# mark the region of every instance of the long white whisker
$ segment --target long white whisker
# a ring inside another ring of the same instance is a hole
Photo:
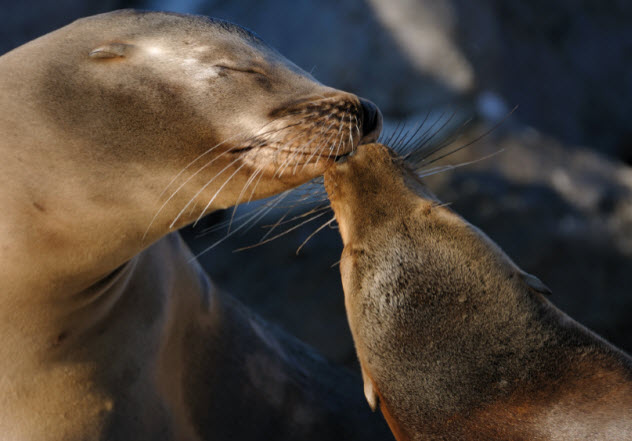
[[[269,225],[264,225],[263,228],[273,228],[277,226],[283,225],[311,215],[318,212],[328,209],[330,209],[330,205],[328,204],[326,205],[313,208],[304,213],[298,214],[289,219],[282,222],[275,222],[275,224]],[[297,204],[289,206],[290,210],[301,204]],[[290,213],[285,213],[288,214]]]
[[[353,149],[354,144],[352,132],[353,134],[353,128],[351,118],[349,118],[349,135],[350,147],[352,151]]]
[[[274,178],[278,176],[280,177],[283,171],[287,166],[290,162],[292,158],[296,155],[299,150],[298,147],[292,155],[287,157],[279,166],[273,177]],[[294,137],[286,141],[281,147],[277,148],[277,155],[282,152],[285,148],[287,146],[293,141],[303,134],[301,132]],[[281,171],[281,174],[278,173]]]
[[[340,141],[336,143],[333,144],[327,157],[328,160],[330,158],[334,148],[337,143],[338,147],[336,150],[336,156],[335,154],[336,157],[339,150],[342,137],[342,120],[339,121],[339,129],[336,137],[337,139],[339,135],[340,137]]]
[[[143,240],[144,240],[155,220],[166,206],[181,189],[203,170],[209,166],[217,159],[233,150],[232,148],[222,153],[199,169],[194,173],[174,191],[160,207],[150,222],[143,236]],[[201,154],[184,167],[171,181],[165,188],[159,196],[162,197],[166,191],[175,181],[185,171],[200,159],[221,145],[239,136],[240,135],[234,135],[217,144]],[[248,143],[254,139],[287,129],[302,124],[299,122],[287,125],[283,127],[274,129],[261,133],[259,133],[243,140],[242,143]],[[259,132],[267,126],[289,115],[283,115],[283,116],[275,119],[262,126]]]
[[[313,143],[316,138],[317,137],[313,137],[307,142],[309,143],[305,144],[299,148],[301,154]],[[295,175],[297,170],[298,165],[300,165],[300,161],[295,161],[295,164],[293,168],[292,174]],[[309,163],[309,158],[303,165],[303,167],[307,164]],[[311,156],[310,154],[310,159],[313,155],[313,152]],[[303,169],[302,167],[301,170]]]
[[[252,218],[248,221],[251,225],[243,232],[249,231],[256,223],[268,213],[275,208],[292,193],[292,190],[286,190],[286,191],[278,195],[270,201],[265,204],[265,206],[256,211],[260,214],[255,213]]]
[[[197,191],[189,201],[182,209],[176,217],[171,223],[169,228],[173,228],[175,224],[190,205],[197,197],[203,191],[219,176],[225,171],[237,162],[241,160],[241,157],[237,157],[236,159],[232,161],[227,165],[219,172],[209,180],[207,182],[204,186]],[[217,159],[219,156],[213,159],[213,160]]]
[[[310,216],[324,209],[328,209],[329,205],[315,209],[310,210],[305,213],[295,216],[285,221],[285,219],[296,205],[293,204],[288,207],[286,212],[272,225],[264,226],[264,228],[268,228],[268,231],[264,235],[259,241],[260,242],[264,241],[267,237],[271,235],[276,228],[278,227],[305,217]]]
[[[263,167],[259,167],[251,175],[247,181],[239,194],[234,207],[231,214],[230,220],[228,224],[228,229],[227,233],[230,233],[233,221],[235,217],[236,212],[239,205],[242,197],[247,189],[255,180],[257,175],[263,171]]]
[[[194,223],[194,227],[204,215],[205,214],[207,209],[211,206],[212,203],[223,189],[232,179],[232,178],[247,164],[243,163],[231,174],[219,188],[204,208]]]
[[[299,255],[301,249],[306,245],[308,241],[312,238],[319,232],[327,226],[331,224],[331,223],[335,221],[335,217],[334,215],[331,219],[322,225],[307,237],[303,243],[298,247],[296,251],[296,255]]]
[[[265,240],[266,238],[272,234],[272,233],[277,227],[283,223],[282,221],[288,216],[291,209],[289,209],[278,219],[276,223],[272,225],[259,241],[259,243]]]
[[[458,168],[476,163],[485,160],[505,151],[501,148],[500,150],[480,158],[458,164],[452,165],[439,166],[423,170],[420,170],[417,174],[419,178],[425,177],[446,171]]]
[[[342,131],[344,120],[341,119],[340,122],[340,126],[339,131],[340,135],[340,139],[337,144],[338,144],[338,147],[336,148],[336,152],[334,156],[334,158],[338,156],[340,149],[342,146],[343,141],[344,137],[344,132]]]
[[[166,191],[181,174],[203,157],[218,147],[242,135],[240,134],[236,134],[222,141],[199,155],[179,171],[172,179],[158,197],[162,197]],[[258,133],[241,141],[242,143],[246,143],[258,137],[263,136],[300,124],[298,123],[261,133],[261,130],[273,123],[278,121],[283,118],[289,116],[286,114],[272,120],[265,124],[257,131]]]
[[[176,181],[178,177],[199,160],[214,150],[218,147],[235,138],[241,135],[240,134],[236,134],[222,141],[199,155],[179,171],[172,179],[169,183],[160,194],[158,198],[161,198],[170,186]]]
[[[214,248],[241,230],[245,228],[244,232],[249,230],[257,221],[263,217],[275,207],[279,203],[289,195],[290,191],[288,190],[278,195],[266,206],[252,215],[249,220],[246,221],[238,227],[228,234],[200,252],[190,259],[191,262],[198,257]]]
[[[361,138],[361,131],[359,125],[359,121],[355,114],[354,116],[353,114],[355,121],[355,127],[358,133],[358,136],[360,140]]]
[[[301,169],[301,171],[307,166],[315,155],[323,149],[325,144],[321,143],[319,144],[314,148],[312,153],[303,165]],[[317,136],[313,139],[317,139],[324,135],[334,123],[333,123],[325,129],[325,125],[323,124],[320,131],[319,131]]]
[[[334,135],[334,133],[332,133],[324,142],[321,151],[328,147],[329,146],[329,142]],[[315,164],[317,164],[321,158],[321,155],[319,154]],[[330,146],[330,153],[327,158],[329,158],[332,150],[333,146]],[[334,123],[335,125],[335,120],[333,124],[332,122],[332,127]]]
[[[291,232],[305,224],[310,222],[328,213],[327,212],[323,212],[308,219],[300,223],[285,231],[263,241],[261,241],[256,244],[249,246],[240,248],[234,251],[240,251],[256,247],[265,244]]]

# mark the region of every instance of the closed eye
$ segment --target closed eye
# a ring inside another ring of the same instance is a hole
[[[217,68],[233,71],[251,74],[263,75],[262,76],[266,77],[267,75],[261,71],[250,68],[246,68],[236,67],[224,65],[216,65]]]

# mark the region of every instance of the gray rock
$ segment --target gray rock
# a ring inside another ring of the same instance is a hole
[[[589,146],[632,162],[632,133],[628,118],[632,111],[632,77],[629,73],[632,67],[632,2],[621,0],[602,2],[595,0],[527,1],[486,0],[474,2],[463,0],[445,0],[452,5],[457,28],[457,45],[472,67],[479,89],[488,89],[501,95],[510,105],[520,104],[517,115],[522,121],[560,139],[566,144],[581,144]]]

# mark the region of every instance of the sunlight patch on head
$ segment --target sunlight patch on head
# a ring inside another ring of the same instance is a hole
[[[146,50],[150,55],[161,55],[164,53],[164,49],[161,47],[157,45],[150,45],[152,46],[148,46]]]

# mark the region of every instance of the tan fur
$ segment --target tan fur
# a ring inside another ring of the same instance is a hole
[[[340,265],[347,312],[363,374],[381,401],[380,406],[397,440],[518,440],[607,439],[626,440],[632,438],[632,359],[556,309],[543,295],[550,293],[541,281],[519,269],[490,239],[445,206],[441,206],[406,165],[382,144],[363,145],[352,155],[326,171],[325,183],[345,246]]]
[[[335,436],[369,438],[372,426],[356,408],[341,405],[350,396],[328,384],[332,378],[350,382],[300,344],[271,329],[232,299],[217,293],[177,235],[169,233],[203,214],[247,199],[264,197],[296,186],[323,172],[336,156],[379,134],[379,121],[367,131],[358,97],[323,86],[252,34],[236,26],[199,17],[171,14],[122,11],[83,19],[0,57],[0,319],[0,438],[10,440],[106,440],[319,439]]]

